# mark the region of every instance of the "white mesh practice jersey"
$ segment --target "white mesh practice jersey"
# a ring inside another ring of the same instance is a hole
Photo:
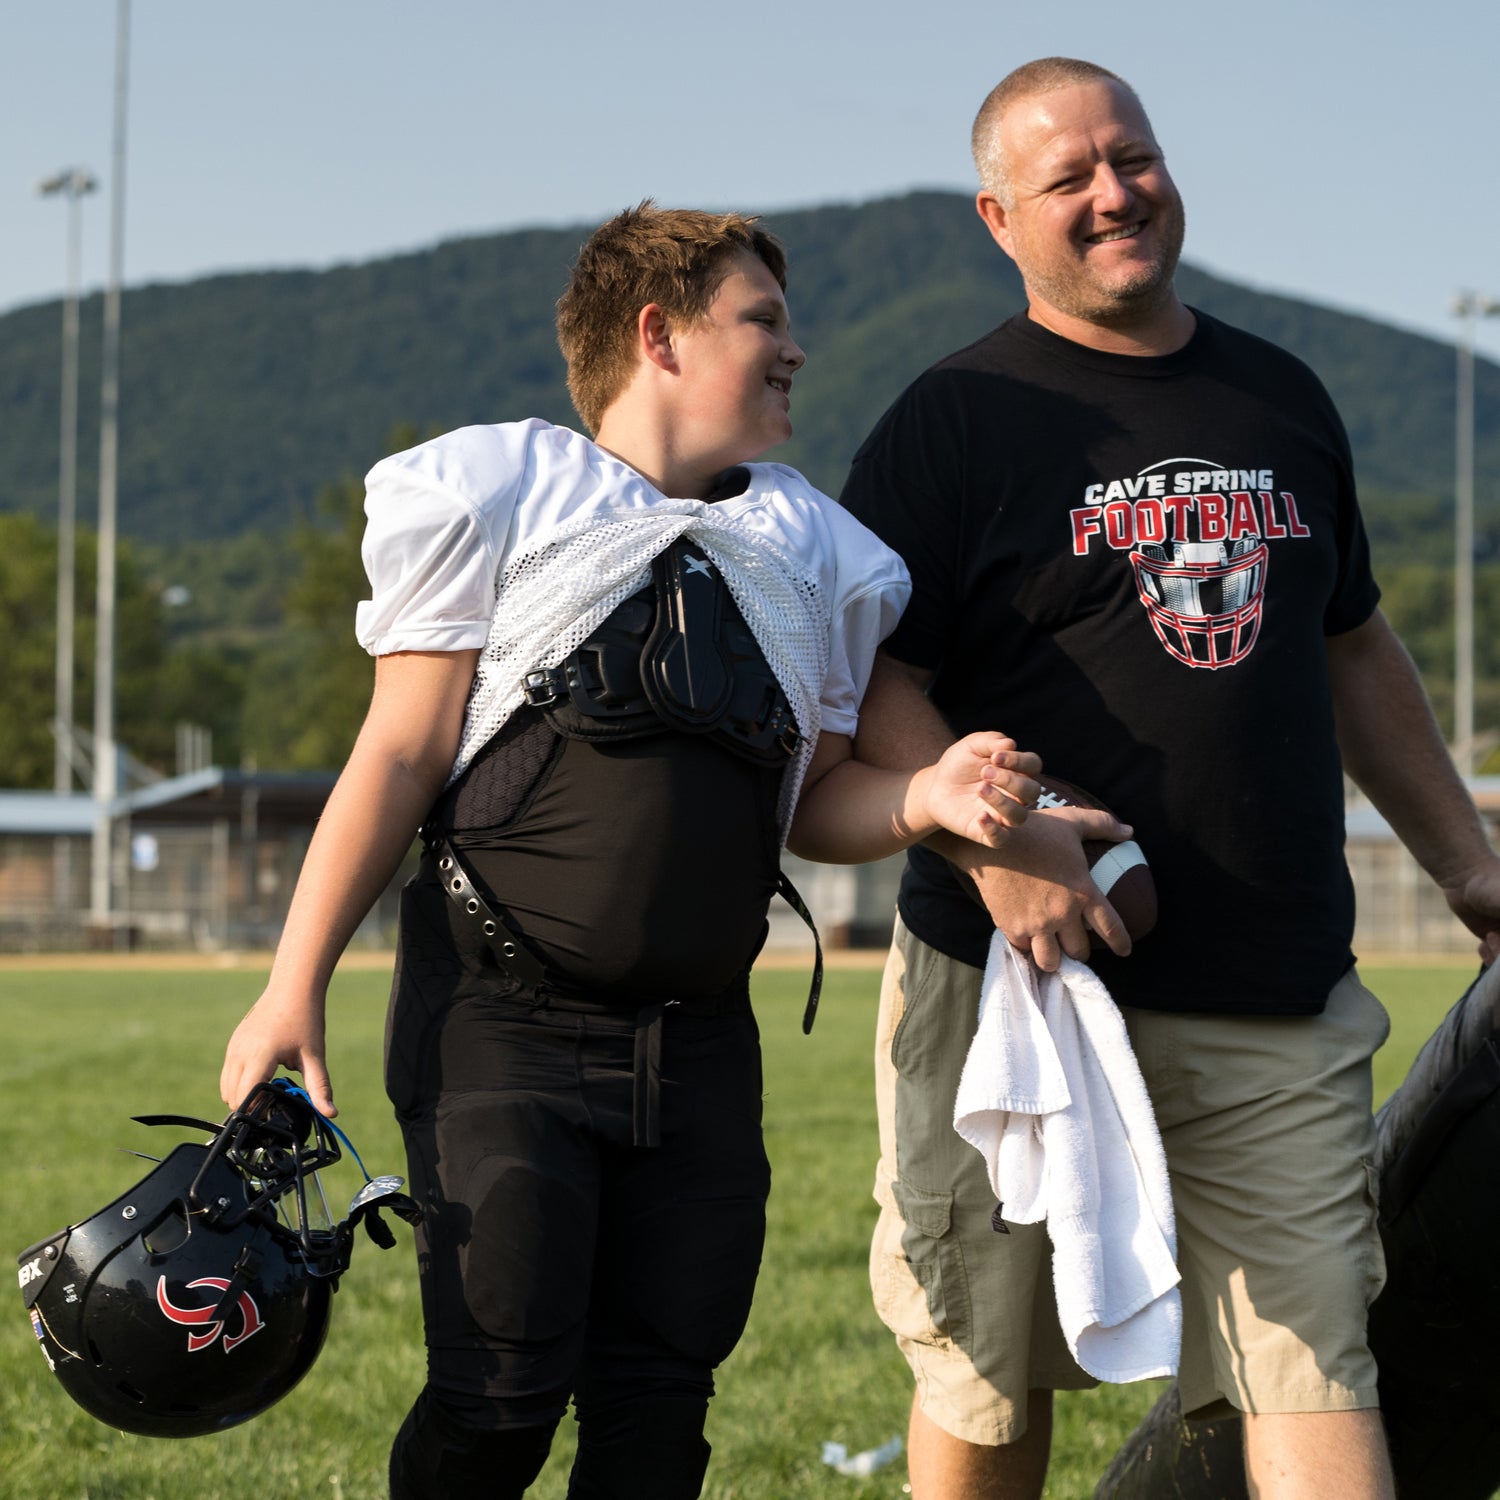
[[[746,465],[749,481],[742,494],[713,502],[665,497],[630,467],[570,429],[535,420],[464,428],[381,461],[367,475],[367,528],[362,552],[373,595],[357,607],[357,639],[371,654],[482,648],[452,776],[456,777],[522,701],[521,677],[531,669],[555,666],[584,642],[621,601],[648,582],[651,559],[680,535],[691,537],[715,563],[791,703],[805,738],[801,756],[784,781],[781,815],[783,837],[819,729],[853,736],[876,648],[895,625],[911,591],[904,563],[866,528],[792,469],[771,463]]]

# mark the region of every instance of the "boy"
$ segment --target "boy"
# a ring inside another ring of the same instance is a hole
[[[893,627],[909,588],[900,559],[790,469],[743,462],[790,435],[789,389],[804,356],[789,334],[781,247],[751,220],[646,205],[604,224],[582,249],[557,319],[573,397],[595,440],[536,421],[464,429],[378,464],[368,478],[366,560],[374,597],[359,607],[359,639],[378,659],[372,709],[311,846],[267,989],[230,1041],[220,1088],[232,1104],[280,1064],[301,1072],[315,1106],[333,1112],[323,1053],[323,995],[339,952],[421,827],[429,855],[404,891],[385,1080],[407,1140],[412,1191],[426,1214],[417,1236],[430,1377],[392,1448],[391,1493],[400,1500],[520,1497],[539,1471],[570,1395],[581,1424],[570,1497],[696,1497],[709,1455],[702,1433],[714,1370],[743,1330],[761,1254],[769,1172],[760,1137],[760,1051],[747,988],[785,838],[809,856],[853,861],[888,853],[943,826],[995,843],[1024,818],[1039,763],[996,734],[972,736],[915,776],[875,771],[850,760],[850,736],[877,642]]]

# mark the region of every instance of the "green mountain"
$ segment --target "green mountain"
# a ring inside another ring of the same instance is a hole
[[[313,515],[320,486],[369,467],[399,423],[430,430],[530,415],[573,422],[552,330],[552,309],[585,228],[525,231],[454,241],[423,252],[323,271],[241,274],[128,290],[123,305],[120,527],[124,536],[165,546],[259,533],[280,534]],[[836,492],[849,457],[878,413],[922,367],[1002,320],[1021,305],[1020,282],[959,193],[922,192],[870,203],[776,214],[769,221],[789,246],[794,327],[811,360],[798,382],[797,438],[777,455]],[[1448,544],[1447,501],[1452,492],[1454,355],[1446,344],[1293,299],[1262,294],[1184,266],[1178,284],[1188,302],[1272,339],[1307,359],[1329,384],[1350,428],[1375,532],[1438,562]],[[51,518],[55,500],[60,315],[55,302],[15,310],[0,321],[0,508]],[[87,524],[93,506],[101,300],[96,294],[83,308],[80,517]],[[1480,362],[1477,403],[1479,472],[1500,471],[1500,367]]]

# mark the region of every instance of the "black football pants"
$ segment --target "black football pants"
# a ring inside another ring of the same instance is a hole
[[[418,886],[403,896],[402,942],[388,1028],[387,1085],[405,1133],[412,1193],[425,1212],[416,1236],[428,1354],[428,1383],[392,1449],[392,1494],[402,1500],[493,1500],[522,1495],[544,1460],[555,1427],[572,1396],[579,1425],[579,1449],[568,1494],[578,1500],[690,1500],[698,1494],[709,1453],[702,1431],[716,1366],[732,1350],[746,1323],[762,1250],[769,1169],[761,1138],[761,1074],[757,1027],[743,995],[708,1016],[670,1005],[662,1021],[659,1083],[660,1145],[635,1145],[639,1037],[633,1011],[590,1013],[503,995],[481,962],[453,951],[446,916]]]

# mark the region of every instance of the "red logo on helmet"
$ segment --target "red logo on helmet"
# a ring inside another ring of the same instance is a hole
[[[224,1329],[224,1321],[213,1318],[218,1303],[198,1308],[181,1308],[174,1305],[167,1296],[166,1281],[164,1275],[158,1281],[157,1302],[162,1312],[172,1322],[186,1326],[209,1325],[204,1332],[190,1333],[188,1337],[189,1353],[207,1348],[217,1341]],[[235,1335],[223,1334],[224,1352],[229,1352],[265,1326],[254,1299],[246,1292],[240,1292],[237,1301],[243,1324],[241,1331]],[[210,1287],[223,1294],[230,1286],[229,1280],[217,1277],[205,1277],[188,1283],[189,1288]]]

